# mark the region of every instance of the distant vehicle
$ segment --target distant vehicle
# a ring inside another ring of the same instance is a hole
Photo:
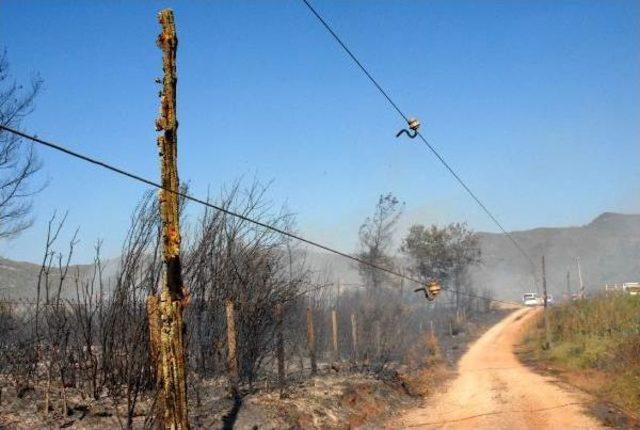
[[[525,293],[523,296],[523,304],[526,306],[537,306],[541,304],[540,299],[536,293]]]
[[[547,298],[547,305],[551,305],[555,303],[554,301],[554,297],[552,295],[548,295]]]

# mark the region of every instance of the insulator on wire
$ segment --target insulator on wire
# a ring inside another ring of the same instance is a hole
[[[437,281],[430,281],[423,287],[415,289],[414,292],[424,291],[425,297],[428,301],[432,301],[441,293],[442,289],[440,283]]]
[[[404,129],[400,130],[396,135],[396,137],[400,137],[401,134],[405,133],[412,139],[416,137],[418,133],[418,130],[421,124],[417,118],[410,118],[408,121],[408,126],[411,131]]]

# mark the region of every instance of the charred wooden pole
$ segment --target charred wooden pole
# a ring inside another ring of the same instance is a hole
[[[283,397],[286,383],[285,367],[284,344],[284,312],[283,305],[280,303],[276,305],[276,320],[277,324],[276,343],[276,350],[278,374],[278,381],[280,392],[280,396]]]
[[[317,372],[316,349],[316,344],[314,327],[313,318],[313,312],[310,306],[307,309],[307,336],[309,353],[311,365],[311,374],[316,376]]]
[[[238,385],[239,381],[239,373],[237,351],[237,345],[235,317],[234,301],[230,299],[226,301],[226,315],[227,337],[227,364],[230,386],[230,392],[234,398],[239,395],[239,389]]]
[[[188,301],[188,293],[183,287],[181,273],[180,250],[179,200],[177,194],[179,183],[177,168],[177,133],[178,123],[176,115],[176,59],[177,41],[173,11],[165,8],[157,16],[162,29],[157,42],[163,54],[163,73],[162,90],[160,94],[160,112],[155,126],[160,133],[157,139],[160,156],[162,189],[159,194],[160,212],[162,223],[163,266],[162,283],[158,308],[158,319],[150,325],[158,324],[159,333],[151,333],[152,350],[157,347],[157,373],[159,392],[158,415],[158,426],[165,429],[184,430],[189,428],[186,383],[183,309]],[[152,344],[159,341],[157,345]]]

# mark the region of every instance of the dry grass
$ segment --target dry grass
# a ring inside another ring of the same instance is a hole
[[[604,399],[617,405],[622,409],[636,416],[640,415],[640,363],[637,359],[640,355],[640,297],[617,294],[599,296],[552,307],[549,311],[549,316],[552,342],[550,348],[544,349],[544,326],[541,318],[537,319],[530,328],[525,338],[523,354],[537,362],[546,364],[561,372],[569,382]]]

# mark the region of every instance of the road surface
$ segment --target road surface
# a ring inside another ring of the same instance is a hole
[[[415,429],[603,429],[595,419],[588,416],[584,409],[589,400],[584,394],[568,392],[552,382],[551,378],[538,375],[521,364],[514,354],[513,347],[520,340],[524,324],[540,310],[522,309],[514,312],[495,325],[473,344],[459,362],[459,376],[449,384],[445,391],[426,399],[422,407],[408,412],[402,416],[397,424],[398,428]]]

